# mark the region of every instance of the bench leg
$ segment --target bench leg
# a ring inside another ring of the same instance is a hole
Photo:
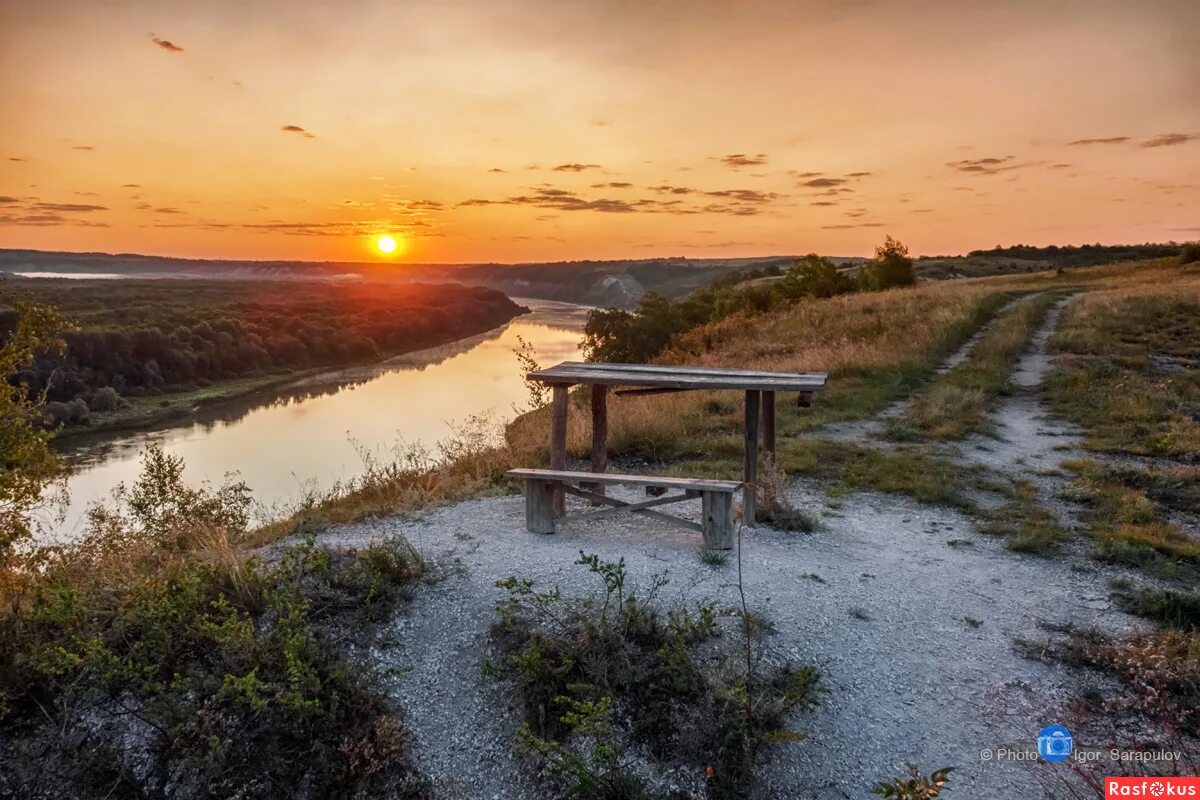
[[[550,469],[557,470],[564,470],[566,465],[566,451],[568,400],[568,385],[554,384],[552,388],[552,419],[550,461]],[[562,490],[555,484],[553,507],[554,513],[558,516],[565,516],[565,496]]]
[[[525,480],[526,524],[528,530],[534,533],[551,534],[555,533],[555,523],[554,502],[557,486],[556,482],[537,480]]]
[[[732,550],[734,537],[734,511],[733,494],[729,492],[703,492],[702,505],[703,514],[702,531],[704,548],[710,550]]]

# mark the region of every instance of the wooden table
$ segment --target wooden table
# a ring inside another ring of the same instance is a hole
[[[607,470],[607,404],[610,387],[627,387],[616,391],[619,396],[636,396],[700,390],[738,390],[745,393],[745,440],[743,482],[743,520],[750,525],[754,524],[760,418],[763,450],[773,456],[776,449],[775,423],[776,393],[796,391],[802,406],[809,405],[813,392],[825,388],[827,373],[784,373],[735,369],[612,363],[564,362],[553,367],[528,373],[528,379],[548,385],[552,390],[552,422],[550,452],[550,470],[564,470],[566,465],[566,446],[568,391],[574,384],[591,386],[592,434],[591,472],[600,474]],[[561,516],[565,511],[565,495],[560,491],[554,497],[555,513]]]

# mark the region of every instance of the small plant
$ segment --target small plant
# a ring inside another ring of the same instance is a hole
[[[982,626],[982,621],[972,617],[968,616],[964,618],[964,622],[971,628],[978,628]]]
[[[847,611],[850,617],[863,621],[870,621],[870,617],[866,611],[860,607],[852,607]]]
[[[755,516],[757,521],[766,523],[779,530],[810,533],[819,527],[819,518],[808,512],[795,508],[786,496],[786,474],[774,457],[769,455],[765,458],[763,469],[757,483]]]
[[[873,790],[873,794],[894,800],[927,800],[940,796],[954,767],[946,767],[933,772],[927,777],[921,775],[917,766],[911,763],[907,765],[908,776],[877,784]]]
[[[700,557],[701,562],[709,566],[717,567],[726,565],[728,562],[728,555],[724,552],[716,550],[702,550]]]

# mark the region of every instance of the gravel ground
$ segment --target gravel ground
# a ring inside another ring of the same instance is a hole
[[[991,800],[1045,796],[1037,774],[1051,765],[981,762],[980,750],[1010,743],[1033,750],[1037,733],[1078,691],[1078,676],[1065,668],[1027,659],[1014,647],[1014,638],[1037,638],[1043,623],[1102,627],[1114,633],[1139,627],[1139,622],[1110,608],[1104,570],[1071,556],[1044,558],[1010,553],[999,538],[978,534],[972,520],[953,510],[917,504],[903,497],[866,494],[847,497],[834,509],[819,485],[797,480],[788,487],[793,504],[819,512],[823,526],[814,534],[781,533],[766,527],[745,529],[742,554],[746,595],[778,628],[768,641],[778,651],[819,668],[830,691],[818,708],[800,715],[791,726],[809,734],[807,740],[778,745],[763,770],[761,798],[863,798],[878,779],[898,775],[909,760],[927,771],[953,764],[952,797]],[[392,675],[390,688],[406,710],[417,761],[435,781],[440,797],[491,800],[544,797],[536,782],[512,756],[511,747],[518,720],[517,700],[496,679],[483,676],[495,603],[503,595],[493,583],[514,574],[577,596],[595,591],[595,578],[573,564],[581,550],[627,561],[631,580],[642,583],[665,568],[672,578],[666,596],[736,605],[736,563],[713,568],[700,563],[699,536],[629,515],[601,521],[567,521],[554,536],[524,531],[522,498],[513,496],[468,501],[409,518],[385,518],[333,529],[321,537],[330,546],[360,546],[377,537],[404,536],[435,566],[436,575],[386,628],[377,655]],[[1043,417],[1036,392],[1050,362],[1044,348],[1063,308],[1060,302],[1036,336],[1017,370],[1018,391],[996,410],[998,438],[979,437],[964,444],[960,458],[1021,475],[1052,466],[1074,442],[1071,431]],[[696,517],[700,509],[675,506]]]

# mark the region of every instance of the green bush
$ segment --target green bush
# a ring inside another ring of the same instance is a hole
[[[603,594],[582,600],[565,599],[559,590],[537,591],[532,581],[512,577],[496,584],[508,594],[497,606],[496,638],[506,658],[499,676],[515,682],[522,701],[524,722],[518,738],[519,750],[544,766],[568,796],[582,798],[638,798],[652,796],[652,785],[677,766],[674,776],[694,776],[690,792],[714,798],[740,798],[750,793],[759,758],[770,743],[796,736],[783,728],[788,714],[813,705],[819,689],[817,675],[810,667],[793,668],[785,664],[757,665],[747,674],[742,646],[731,640],[728,653],[720,647],[720,622],[714,605],[662,607],[655,598],[668,579],[661,573],[642,594],[627,586],[624,560],[614,563],[581,553],[580,563],[604,584]],[[766,626],[746,624],[748,635],[761,636]],[[644,775],[643,755],[650,756],[653,775]]]
[[[182,464],[154,449],[146,455],[142,479],[118,496],[118,507],[92,511],[88,534],[75,546],[37,550],[28,556],[22,582],[10,583],[0,623],[0,794],[33,798],[85,797],[278,798],[428,797],[428,786],[412,766],[398,710],[382,690],[372,665],[352,655],[374,619],[407,593],[422,571],[421,560],[402,539],[341,553],[309,543],[286,550],[275,564],[241,552],[235,542],[245,526],[249,498],[240,483],[192,490],[180,482]]]

